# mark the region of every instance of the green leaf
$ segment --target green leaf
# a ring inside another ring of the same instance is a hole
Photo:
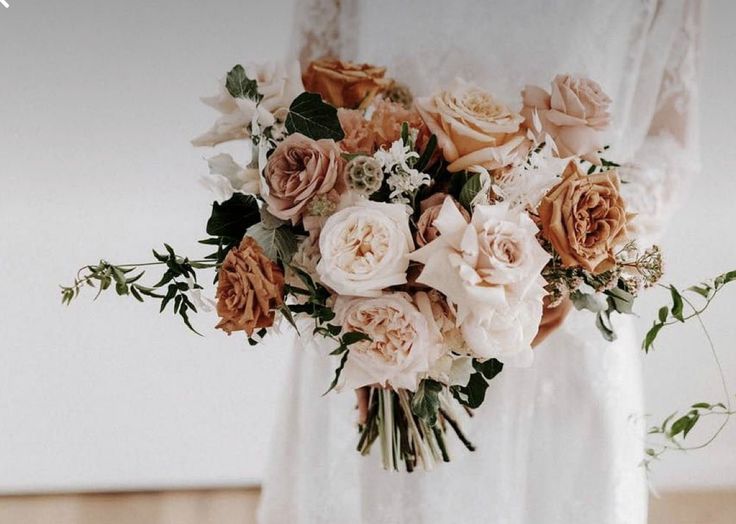
[[[415,165],[415,169],[421,172],[427,167],[437,146],[437,139],[436,135],[432,134],[422,154]]]
[[[504,366],[503,363],[496,359],[492,358],[481,363],[474,359],[473,364],[474,369],[479,372],[489,381],[496,377],[502,371]]]
[[[662,306],[659,310],[658,312],[658,316],[660,323],[662,323],[666,322],[667,318],[668,318],[669,310],[666,306]]]
[[[680,433],[684,432],[688,427],[690,423],[690,415],[684,415],[675,421],[672,425],[669,433],[671,437],[675,437]]]
[[[323,393],[323,397],[337,386],[342,371],[348,359],[349,351],[345,351],[335,372],[335,376],[328,389]]]
[[[730,271],[719,276],[714,279],[715,288],[719,288],[728,283],[736,280],[736,270]]]
[[[409,142],[409,126],[408,122],[403,122],[401,127],[401,131],[400,135],[402,142],[405,146],[410,145]]]
[[[348,346],[364,340],[371,340],[367,334],[359,332],[348,332],[343,334],[341,338],[342,344]]]
[[[283,226],[273,229],[267,228],[262,222],[253,225],[247,230],[246,234],[255,239],[262,248],[267,256],[275,261],[281,261],[285,264],[288,264],[296,251],[297,247],[297,242],[296,237],[288,226]]]
[[[220,204],[214,201],[211,215],[207,223],[206,231],[209,235],[230,238],[239,241],[244,235],[247,229],[254,224],[258,223],[260,219],[260,215],[257,202],[253,196],[236,193],[232,198]]]
[[[338,141],[345,137],[339,121],[336,108],[324,102],[318,94],[305,92],[299,95],[291,104],[285,123],[288,133],[300,133],[314,140],[325,139],[331,139]]]
[[[681,296],[679,292],[674,285],[670,285],[669,287],[673,301],[673,305],[671,309],[672,314],[675,318],[681,322],[684,322],[683,311],[683,301]]]
[[[659,332],[662,328],[664,324],[655,322],[646,334],[642,344],[642,349],[648,353],[653,347],[654,342]]]
[[[606,340],[610,342],[616,340],[617,337],[615,332],[611,323],[609,311],[605,311],[599,312],[596,316],[596,321],[595,325],[599,330],[604,338]]]
[[[694,408],[699,409],[710,409],[712,405],[706,402],[701,402],[699,403],[694,404],[690,407]]]
[[[227,74],[225,86],[230,95],[236,98],[245,98],[260,102],[263,97],[258,91],[257,81],[248,78],[244,68],[238,64]]]
[[[685,429],[683,433],[683,438],[686,438],[688,434],[693,428],[701,416],[697,413],[695,413],[690,417],[689,422]]]
[[[472,212],[471,203],[476,196],[480,191],[482,186],[480,178],[480,174],[473,174],[465,183],[462,188],[459,195],[459,201],[468,211]]]
[[[413,414],[427,422],[430,427],[435,426],[440,406],[440,400],[439,395],[443,389],[443,385],[436,381],[429,379],[425,379],[420,382],[418,387],[411,400],[411,410]]]
[[[463,405],[473,409],[477,408],[483,403],[488,386],[487,382],[481,373],[477,372],[472,374],[468,383],[466,386],[452,386],[450,389],[454,397]]]
[[[632,312],[634,301],[634,296],[630,293],[620,288],[616,287],[606,291],[605,293],[608,297],[608,301],[615,311],[626,314],[631,314]]]
[[[596,313],[604,310],[606,306],[604,299],[598,300],[595,294],[589,293],[584,293],[578,290],[576,290],[570,293],[570,298],[574,306],[577,310],[587,310]]]
[[[705,285],[701,285],[703,286],[692,286],[686,289],[693,292],[694,292],[698,294],[707,300],[710,296],[712,287]]]

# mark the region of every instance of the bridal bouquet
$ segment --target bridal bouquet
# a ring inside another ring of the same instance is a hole
[[[217,328],[255,344],[280,323],[291,323],[301,336],[328,339],[331,352],[324,365],[334,367],[334,378],[325,390],[358,390],[361,405],[358,450],[365,455],[378,440],[386,469],[431,468],[436,462],[449,460],[447,436],[452,431],[472,451],[472,446],[461,430],[459,413],[481,406],[490,381],[507,366],[528,366],[533,360],[532,346],[563,318],[569,304],[591,311],[604,337],[615,338],[610,318],[613,312],[629,313],[637,293],[660,279],[662,264],[659,249],[638,247],[634,220],[623,200],[617,163],[606,160],[602,132],[609,123],[609,98],[593,80],[565,75],[554,77],[549,90],[533,86],[524,87],[518,112],[475,84],[460,79],[432,95],[415,98],[407,88],[387,77],[384,68],[322,59],[300,72],[298,65],[235,66],[227,75],[217,96],[203,100],[220,113],[213,127],[193,144],[212,147],[237,139],[251,154],[246,166],[223,152],[210,157],[205,183],[216,195],[203,241],[215,251],[200,261],[180,256],[169,246],[153,255],[166,271],[155,285],[143,286],[138,265],[114,265],[104,261],[84,268],[73,285],[62,290],[66,303],[88,284],[142,300],[159,299],[161,310],[171,307],[193,330],[189,315],[209,306],[196,275],[203,270],[215,271]]]

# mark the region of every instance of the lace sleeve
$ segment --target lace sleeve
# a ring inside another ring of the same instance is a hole
[[[294,29],[292,33],[292,54],[297,57],[303,67],[313,60],[329,56],[340,58],[348,58],[353,52],[354,39],[350,37],[349,33],[341,30],[342,27],[351,27],[346,21],[354,21],[357,4],[356,0],[297,0],[294,17]]]
[[[648,241],[653,241],[661,235],[667,222],[677,206],[678,197],[699,168],[697,86],[700,43],[700,25],[702,5],[699,0],[685,0],[681,17],[681,23],[672,36],[667,59],[661,72],[661,81],[646,135],[632,161],[623,166],[621,172],[624,194],[630,207],[637,215],[634,225],[637,235]],[[653,42],[658,47],[649,52],[662,55],[661,42]],[[642,67],[647,67],[646,58]]]

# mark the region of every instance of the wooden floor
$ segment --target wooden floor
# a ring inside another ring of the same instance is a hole
[[[212,490],[60,495],[9,496],[0,497],[0,523],[6,524],[255,524],[255,513],[258,499],[258,489],[225,489]],[[649,524],[736,524],[736,491],[710,491],[699,493],[666,493],[658,499],[652,499]]]

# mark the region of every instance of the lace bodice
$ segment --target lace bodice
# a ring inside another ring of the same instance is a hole
[[[455,3],[442,0],[412,0],[397,2],[390,0],[299,0],[292,48],[304,64],[318,57],[331,56],[386,65],[393,77],[411,86],[416,93],[425,94],[461,75],[486,87],[510,103],[519,102],[519,90],[527,83],[545,86],[557,72],[587,75],[600,83],[613,100],[613,124],[608,137],[611,158],[627,162],[622,172],[626,196],[639,216],[639,235],[657,237],[673,208],[679,191],[697,168],[697,61],[699,45],[700,2],[696,0],[628,0],[613,2],[605,0],[538,2],[463,0]]]

